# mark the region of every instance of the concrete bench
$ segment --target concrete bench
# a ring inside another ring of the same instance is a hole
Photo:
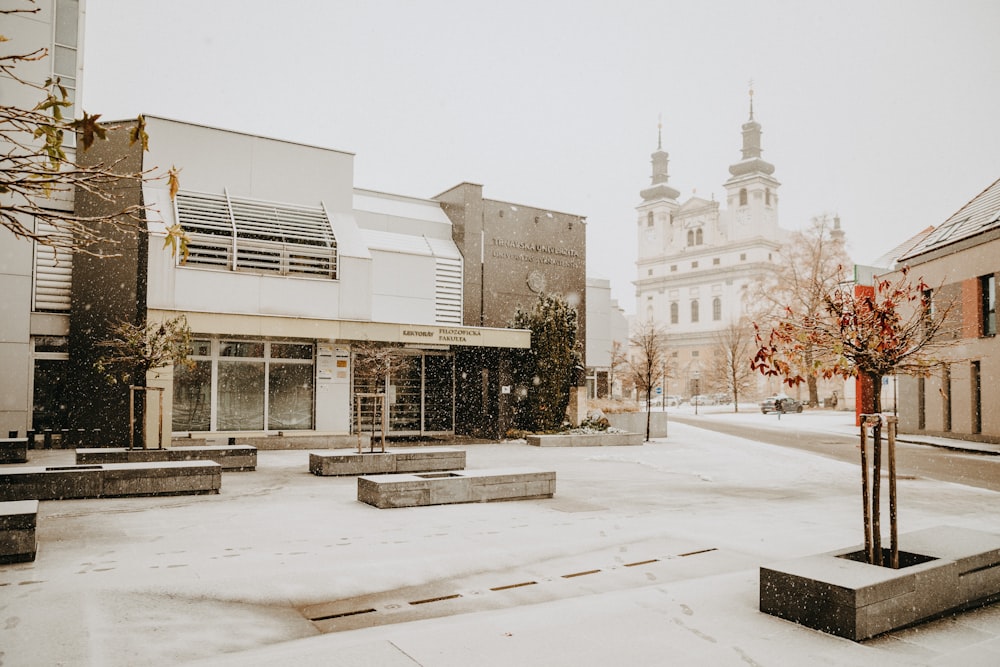
[[[179,461],[180,462],[25,467],[0,471],[0,501],[25,500],[29,499],[44,500],[218,493],[221,486],[221,466],[215,462]]]
[[[643,445],[644,437],[642,433],[582,433],[578,434],[563,434],[529,435],[525,439],[528,445],[542,447],[576,447],[599,446],[624,446]]]
[[[364,476],[358,477],[358,501],[380,508],[410,507],[443,504],[550,498],[555,494],[555,472],[526,468],[506,468],[441,472]]]
[[[343,452],[311,452],[309,459],[309,469],[312,474],[320,476],[337,476],[371,474],[384,474],[454,470],[464,470],[466,463],[466,451],[457,449],[445,448],[420,447],[371,453]]]
[[[28,461],[27,453],[28,445],[28,438],[0,438],[0,463],[23,463]]]
[[[896,569],[864,563],[859,560],[864,551],[862,546],[787,561],[760,568],[759,607],[761,611],[825,632],[857,641],[937,617],[947,612],[966,608],[1000,596],[1000,535],[957,527],[941,526],[899,535],[901,568]]]
[[[11,502],[0,502],[0,564],[35,561],[37,546],[35,531],[38,505],[38,500],[23,500]]]
[[[159,449],[95,448],[75,449],[76,463],[81,465],[115,463],[146,463],[184,461],[212,461],[219,464],[223,472],[234,471],[254,471],[257,465],[257,448],[249,445],[204,445],[206,446],[174,447]]]

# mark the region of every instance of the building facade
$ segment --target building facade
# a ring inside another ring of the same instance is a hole
[[[670,392],[688,395],[710,392],[711,361],[721,332],[745,315],[745,289],[771,267],[788,232],[779,226],[779,182],[774,176],[775,167],[761,157],[762,126],[755,120],[751,98],[749,119],[742,127],[742,159],[729,167],[730,178],[724,183],[725,202],[693,196],[681,201],[679,191],[669,184],[669,155],[662,147],[662,137],[652,155],[651,185],[640,192],[641,202],[637,207],[637,237],[636,318],[665,328],[672,361]]]
[[[943,223],[922,236],[921,240],[898,258],[898,266],[910,266],[910,276],[930,286],[932,307],[951,307],[949,315],[954,342],[944,353],[941,365],[927,378],[898,376],[898,406],[900,431],[1000,443],[1000,413],[995,409],[1000,403],[1000,341],[997,335],[996,300],[997,279],[1000,274],[1000,183],[999,179],[963,206]]]
[[[587,366],[587,397],[591,399],[623,397],[622,381],[626,370],[620,365],[628,350],[630,337],[627,317],[617,301],[611,297],[611,284],[607,279],[587,278],[586,314],[587,324],[586,352]],[[612,370],[612,365],[616,360],[619,367]]]
[[[64,391],[69,357],[68,351],[70,294],[69,283],[73,262],[72,254],[16,237],[5,228],[0,229],[0,355],[4,381],[0,391],[0,432],[17,431],[22,434],[31,427],[61,429],[68,426],[68,405]],[[19,62],[15,73],[23,80],[41,87],[47,79],[58,77],[72,100],[76,99],[82,78],[83,0],[38,0],[33,7],[38,11],[5,15],[2,33],[10,40],[4,43],[4,52],[12,54],[30,54],[39,49],[47,49],[47,57]],[[0,75],[0,97],[5,105],[20,109],[33,109],[43,98],[41,90]],[[38,203],[43,207],[62,211],[73,210],[72,194],[54,194]],[[21,220],[22,224],[41,233],[48,231],[40,221]],[[65,147],[71,159],[73,154],[73,137],[66,137]],[[62,110],[64,115],[73,117],[76,107]]]
[[[159,213],[148,218],[148,238],[123,239],[116,258],[86,258],[76,264],[72,275],[70,351],[76,423],[114,433],[114,426],[105,418],[109,404],[122,411],[122,395],[113,396],[93,366],[103,339],[115,321],[163,321],[184,314],[194,334],[193,366],[159,370],[146,380],[164,390],[164,420],[174,437],[333,437],[357,430],[356,397],[363,393],[386,393],[389,404],[389,435],[420,436],[494,432],[502,422],[503,351],[530,346],[530,332],[497,327],[464,325],[464,259],[453,239],[453,225],[438,202],[359,189],[353,187],[353,154],[147,116],[146,128],[152,138],[148,154],[128,142],[129,123],[114,125],[107,141],[88,151],[88,160],[118,159],[138,171],[158,163],[184,165],[181,189],[171,201],[167,181],[149,181],[133,191],[121,192],[114,205],[140,201]],[[359,347],[391,346],[402,360],[381,387],[355,372]],[[162,249],[166,228],[179,223],[191,238],[186,259]],[[487,396],[487,419],[471,419],[454,397],[471,393]],[[107,203],[81,192],[76,205],[83,213],[100,212]],[[475,382],[465,368],[484,362],[491,373],[491,383]]]

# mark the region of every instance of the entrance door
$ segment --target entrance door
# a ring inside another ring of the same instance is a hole
[[[454,433],[454,358],[451,353],[427,354],[399,351],[408,360],[394,365],[390,377],[382,384],[369,375],[355,373],[353,380],[353,393],[387,393],[389,408],[389,436],[449,435]],[[370,427],[370,415],[362,413],[362,423]],[[352,399],[352,411],[355,403]]]

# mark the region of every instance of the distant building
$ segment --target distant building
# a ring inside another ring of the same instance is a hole
[[[1000,442],[1000,365],[1000,339],[997,335],[997,279],[1000,274],[1000,180],[997,180],[897,258],[899,266],[910,266],[911,277],[921,279],[932,288],[932,303],[953,303],[953,319],[960,325],[956,345],[948,350],[939,372],[928,378],[898,377],[900,431],[992,442]]]
[[[618,352],[623,358],[627,353],[629,346],[629,332],[628,321],[623,310],[618,304],[617,300],[611,298],[611,284],[607,279],[587,278],[586,314],[587,326],[586,350],[587,370],[587,398],[622,398],[622,380],[625,375],[625,369],[620,367],[611,372],[612,356],[617,344],[620,348]]]
[[[778,224],[780,182],[774,177],[774,166],[762,158],[761,138],[762,126],[755,120],[751,96],[749,119],[742,126],[742,159],[729,167],[730,178],[724,183],[725,208],[716,200],[693,196],[681,201],[679,192],[669,184],[669,157],[659,138],[656,151],[652,153],[651,185],[640,192],[642,201],[637,207],[637,238],[636,317],[639,322],[651,321],[667,330],[673,367],[672,389],[685,394],[707,393],[706,380],[719,333],[745,314],[745,288],[763,274],[775,260],[788,232]]]

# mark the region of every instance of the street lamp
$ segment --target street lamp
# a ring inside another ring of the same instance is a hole
[[[693,387],[694,393],[695,415],[698,416],[698,406],[700,402],[699,380],[700,376],[700,372],[696,369],[693,373]]]

